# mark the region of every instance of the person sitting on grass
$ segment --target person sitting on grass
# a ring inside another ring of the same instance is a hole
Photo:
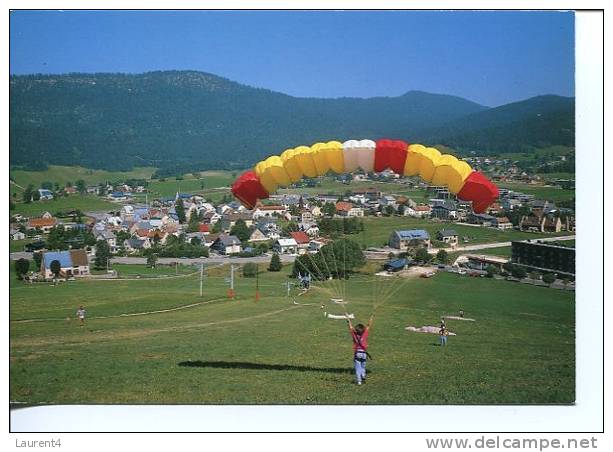
[[[354,366],[356,377],[356,383],[359,385],[366,381],[366,361],[370,356],[367,351],[368,344],[367,341],[369,332],[373,322],[373,316],[371,316],[366,327],[360,323],[354,328],[351,320],[347,317],[349,329],[353,342],[354,362]]]

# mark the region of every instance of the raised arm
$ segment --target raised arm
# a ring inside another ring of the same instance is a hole
[[[350,318],[346,315],[346,318],[349,330],[352,331],[354,330],[352,329],[354,329]]]

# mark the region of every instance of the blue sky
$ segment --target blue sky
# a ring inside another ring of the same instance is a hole
[[[155,70],[190,69],[213,73],[245,84],[305,97],[356,97],[395,96],[414,90],[457,95],[491,107],[543,94],[574,96],[574,16],[572,12],[498,12],[372,11],[352,12],[310,11],[302,12],[272,11],[12,11],[10,22],[10,74],[85,72],[118,72],[137,73]]]

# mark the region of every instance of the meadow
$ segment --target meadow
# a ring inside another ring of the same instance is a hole
[[[534,195],[536,199],[547,200],[552,202],[569,201],[575,198],[575,190],[569,189],[563,189],[559,187],[521,183],[510,183],[502,182],[497,184],[500,188],[504,188],[530,195]]]
[[[422,229],[427,231],[432,239],[436,239],[436,233],[443,229],[452,229],[461,236],[459,246],[485,243],[506,242],[514,240],[523,240],[544,237],[570,235],[565,231],[558,233],[537,233],[508,230],[504,231],[492,228],[471,226],[452,223],[437,223],[430,220],[410,217],[366,217],[362,219],[365,227],[364,231],[350,236],[350,238],[368,247],[379,247],[388,243],[392,231],[404,229]],[[461,237],[467,237],[469,242],[463,242]]]
[[[256,279],[237,276],[235,300],[227,298],[228,267],[209,268],[204,283],[204,297],[199,298],[199,276],[191,273],[154,279],[103,281],[81,280],[58,284],[23,284],[10,273],[10,401],[22,404],[86,404],[90,403],[169,404],[476,404],[573,403],[574,395],[574,293],[483,278],[474,278],[444,273],[428,279],[382,280],[371,274],[359,274],[346,281],[318,282],[303,296],[286,296],[289,267],[278,273],[260,272],[260,300],[255,299]],[[329,300],[340,295],[348,302],[346,309],[364,323],[377,306],[369,349],[374,359],[368,362],[368,383],[360,388],[352,383],[352,351],[345,321],[326,319],[323,312],[341,314],[345,309]],[[448,328],[454,333],[445,349],[439,346],[437,335],[406,332],[405,326],[437,325],[441,315],[456,315],[460,308],[476,322],[448,320]],[[81,303],[87,310],[86,326],[80,328],[73,315]]]
[[[197,194],[201,194],[219,191],[229,193],[229,187],[239,174],[226,171],[205,171],[194,174],[185,174],[182,179],[171,178],[167,178],[163,180],[156,179],[151,180],[148,187],[153,196],[160,196],[165,197],[174,196],[177,192]]]
[[[13,179],[14,183],[11,183],[11,190],[16,192],[20,195],[27,186],[31,183],[35,188],[39,188],[42,183],[48,181],[53,183],[57,182],[61,187],[65,186],[68,181],[74,184],[77,180],[82,179],[88,184],[96,184],[100,183],[121,181],[132,178],[135,179],[150,179],[156,169],[152,167],[137,167],[130,171],[115,171],[97,170],[76,166],[66,166],[50,165],[46,170],[42,171],[10,170],[10,174]]]
[[[36,217],[41,215],[47,211],[55,215],[56,212],[65,212],[73,210],[81,210],[82,212],[95,211],[108,211],[112,210],[117,211],[121,209],[122,204],[114,203],[103,198],[93,195],[80,195],[76,194],[67,197],[55,198],[51,200],[35,201],[28,203],[19,202],[15,204],[14,209],[10,211],[10,215],[19,214],[29,217]]]

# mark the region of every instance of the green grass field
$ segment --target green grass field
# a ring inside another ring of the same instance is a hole
[[[72,195],[67,197],[55,198],[51,200],[41,201],[34,201],[30,203],[16,203],[15,209],[10,211],[10,214],[21,214],[28,217],[34,217],[39,216],[48,211],[54,214],[59,211],[63,212],[77,209],[83,212],[90,211],[99,211],[118,210],[121,208],[121,204],[114,203],[100,197],[93,195]]]
[[[430,234],[431,238],[435,238],[438,231],[442,229],[454,229],[461,237],[468,236],[470,241],[459,245],[468,245],[484,243],[503,242],[514,240],[521,240],[560,235],[569,235],[568,231],[553,234],[543,233],[532,233],[513,230],[502,231],[495,228],[477,227],[448,223],[436,223],[426,219],[420,219],[409,217],[365,217],[363,220],[365,228],[363,232],[348,237],[367,246],[374,246],[378,247],[388,243],[390,235],[394,230],[405,229],[424,229]]]
[[[204,194],[208,192],[214,192],[223,187],[229,187],[237,176],[230,172],[226,171],[207,171],[199,173],[200,179],[191,174],[185,175],[183,179],[177,180],[174,178],[169,178],[163,181],[157,180],[151,180],[148,187],[152,195],[167,197],[168,196],[173,196],[178,192]],[[227,189],[222,191],[228,193]]]
[[[30,183],[36,188],[40,188],[41,183],[46,182],[58,183],[62,188],[68,182],[74,183],[81,178],[88,184],[93,184],[102,183],[108,181],[112,182],[125,180],[130,178],[139,179],[148,179],[152,176],[156,169],[152,167],[139,167],[127,172],[113,172],[102,170],[96,170],[75,166],[64,166],[50,165],[47,170],[39,171],[10,170],[10,173],[16,183],[11,185],[11,190],[16,191],[20,194]]]
[[[254,302],[255,279],[236,278],[237,300],[227,300],[227,268],[209,269],[202,300],[198,295],[198,276],[122,281],[79,281],[50,285],[25,285],[10,275],[10,398],[13,402],[68,404],[108,403],[183,404],[352,404],[421,404],[572,403],[574,399],[574,294],[509,282],[446,274],[397,282],[375,280],[373,275],[357,275],[345,283],[318,283],[294,305],[285,295],[286,273],[260,273],[260,302]],[[343,309],[327,300],[341,293],[349,303],[346,308],[364,322],[389,289],[400,290],[379,307],[369,344],[374,360],[368,362],[369,382],[360,388],[351,383],[352,346],[344,321],[325,319],[320,304],[326,300],[328,312],[341,314]],[[436,325],[441,315],[456,314],[461,307],[474,322],[447,321],[450,331],[457,333],[446,348],[439,348],[437,335],[406,332],[405,326]],[[89,315],[82,329],[75,320],[67,321],[83,303]]]
[[[575,190],[565,189],[558,187],[537,185],[521,183],[506,183],[502,182],[497,185],[501,188],[505,188],[526,194],[534,195],[536,199],[546,200],[554,202],[563,201],[567,201],[575,198]]]

